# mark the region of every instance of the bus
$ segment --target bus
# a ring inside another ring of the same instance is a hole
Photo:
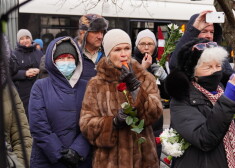
[[[178,26],[185,25],[191,16],[204,10],[215,10],[213,3],[214,0],[203,0],[199,1],[191,0],[84,0],[32,0],[32,1],[21,7],[14,16],[10,16],[8,37],[9,35],[11,44],[11,45],[15,46],[16,42],[16,34],[18,30],[24,28],[29,30],[32,34],[33,38],[40,38],[44,41],[45,49],[51,40],[57,37],[65,35],[76,37],[78,30],[78,22],[80,17],[85,14],[92,13],[99,14],[105,17],[109,22],[109,29],[118,28],[122,29],[129,34],[133,42],[134,42],[139,31],[147,28],[154,32],[157,38],[158,25],[160,26],[165,38],[167,38],[167,25],[171,23],[177,24]],[[8,6],[7,4],[11,2],[7,0],[1,0],[2,12]],[[21,3],[26,0],[14,0],[15,3]]]

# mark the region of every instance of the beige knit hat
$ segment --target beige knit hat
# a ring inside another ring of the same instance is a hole
[[[26,36],[30,37],[30,38],[32,42],[32,36],[29,30],[25,29],[20,29],[17,34],[17,42],[19,42],[21,37]]]
[[[128,34],[124,31],[120,29],[113,29],[109,31],[105,34],[105,35],[103,39],[103,45],[104,51],[106,56],[109,56],[109,54],[113,47],[114,47],[119,44],[126,43],[131,45],[131,40]]]

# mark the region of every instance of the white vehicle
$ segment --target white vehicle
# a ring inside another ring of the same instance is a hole
[[[44,36],[48,37],[44,40],[45,43],[58,36],[67,34],[73,37],[77,36],[78,22],[80,16],[89,13],[99,14],[105,17],[109,22],[109,29],[116,28],[120,28],[126,31],[130,35],[132,40],[134,41],[137,33],[141,30],[148,28],[154,32],[157,36],[157,27],[161,26],[163,32],[165,37],[167,36],[166,29],[166,24],[174,23],[179,26],[186,24],[192,14],[199,13],[204,10],[211,10],[215,11],[213,4],[213,0],[203,0],[199,1],[185,0],[49,0],[32,0],[32,1],[23,6],[18,10],[20,12],[10,18],[17,17],[13,21],[15,23],[10,26],[8,36],[11,36],[17,33],[18,29],[25,28],[29,29],[31,31],[34,38],[41,38]],[[7,7],[11,6],[10,1],[6,0],[0,0],[3,1],[2,12]],[[26,0],[18,0],[18,4],[23,2]],[[8,22],[12,24],[12,20]],[[15,36],[12,39],[15,40]]]

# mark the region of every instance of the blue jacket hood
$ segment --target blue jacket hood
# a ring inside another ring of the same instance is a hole
[[[71,37],[65,36],[63,37],[61,37],[57,38],[50,42],[50,43],[46,51],[46,53],[45,66],[49,74],[53,81],[61,81],[65,84],[68,84],[72,86],[73,88],[80,78],[83,68],[83,62],[82,58],[81,53],[76,43]],[[58,70],[55,64],[53,59],[53,55],[55,51],[57,46],[63,41],[70,41],[71,43],[75,48],[78,54],[78,58],[77,59],[78,61],[77,66],[70,80],[68,81],[64,75]]]
[[[221,26],[217,23],[212,24],[214,25],[214,40],[215,42],[220,43],[222,39],[222,30]],[[196,14],[192,15],[187,24],[187,29],[192,26],[196,19],[199,15],[200,14]]]

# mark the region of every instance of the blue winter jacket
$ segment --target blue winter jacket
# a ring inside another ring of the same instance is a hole
[[[79,125],[80,112],[83,98],[86,87],[86,81],[80,78],[82,71],[83,63],[81,55],[77,46],[71,37],[61,37],[52,41],[47,48],[46,57],[46,68],[49,74],[49,77],[37,80],[34,85],[31,92],[29,106],[29,120],[31,133],[34,141],[32,151],[30,163],[30,167],[35,168],[67,168],[58,160],[62,157],[60,151],[65,148],[70,148],[76,151],[81,156],[85,158],[85,161],[81,162],[78,167],[81,168],[87,168],[91,167],[90,146],[87,140],[85,139],[80,130]],[[78,52],[78,65],[69,82],[56,67],[53,61],[53,54],[58,44],[66,40],[70,40],[71,42],[76,48]]]

